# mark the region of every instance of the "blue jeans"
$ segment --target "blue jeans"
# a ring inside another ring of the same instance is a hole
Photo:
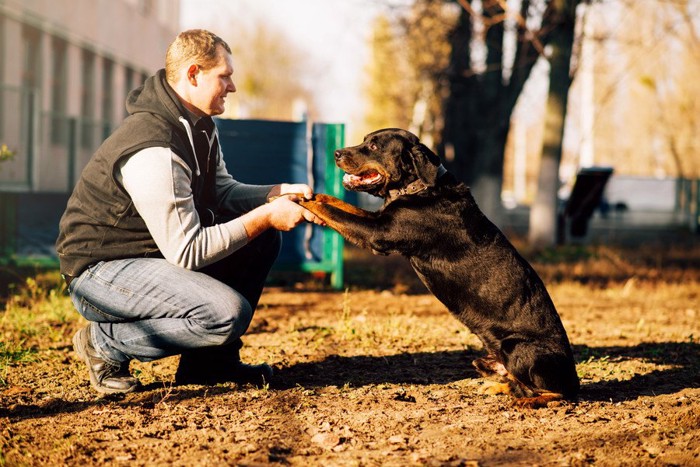
[[[274,230],[269,230],[229,256],[198,271],[184,269],[159,258],[137,258],[103,261],[91,266],[69,284],[69,293],[73,303],[80,314],[90,321],[93,344],[102,358],[119,364],[131,360],[150,361],[181,353],[188,350],[225,345],[234,341],[244,334],[250,324],[267,276],[280,250],[281,234]]]

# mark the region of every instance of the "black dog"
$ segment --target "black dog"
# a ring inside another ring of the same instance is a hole
[[[477,359],[472,363],[480,374],[498,381],[488,392],[512,394],[521,406],[538,407],[557,399],[575,399],[580,388],[571,348],[564,328],[544,284],[531,266],[516,250],[497,227],[485,217],[476,204],[467,186],[459,182],[443,168],[438,157],[409,132],[397,129],[383,129],[367,135],[361,145],[335,151],[336,164],[346,172],[343,182],[347,189],[367,192],[385,199],[384,207],[377,212],[365,211],[327,195],[317,194],[314,199],[300,202],[349,241],[380,254],[398,253],[408,258],[415,271],[432,293],[448,308],[450,312],[480,338],[487,353],[485,357]]]

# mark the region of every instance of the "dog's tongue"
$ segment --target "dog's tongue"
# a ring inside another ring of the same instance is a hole
[[[343,181],[346,184],[351,185],[355,185],[370,184],[378,181],[381,177],[379,173],[375,172],[362,173],[364,174],[357,175],[346,173],[344,174]]]

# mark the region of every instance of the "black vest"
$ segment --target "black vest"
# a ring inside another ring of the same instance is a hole
[[[136,109],[99,148],[85,167],[68,203],[59,225],[59,235],[56,246],[62,274],[77,276],[89,266],[103,260],[137,257],[162,256],[141,217],[134,207],[128,194],[115,178],[115,169],[122,159],[148,147],[168,147],[187,163],[193,174],[191,185],[196,207],[204,224],[210,225],[216,212],[215,173],[220,153],[213,120],[203,116],[191,130],[193,145],[186,129],[190,126],[186,111],[164,78],[163,69],[130,95],[126,106]]]

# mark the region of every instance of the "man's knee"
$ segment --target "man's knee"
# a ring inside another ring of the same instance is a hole
[[[242,336],[249,326],[253,316],[253,309],[249,302],[239,294],[235,294],[235,298],[216,297],[218,298],[202,305],[206,311],[197,319],[198,325],[203,329],[206,334],[206,345],[222,345],[230,342]]]

